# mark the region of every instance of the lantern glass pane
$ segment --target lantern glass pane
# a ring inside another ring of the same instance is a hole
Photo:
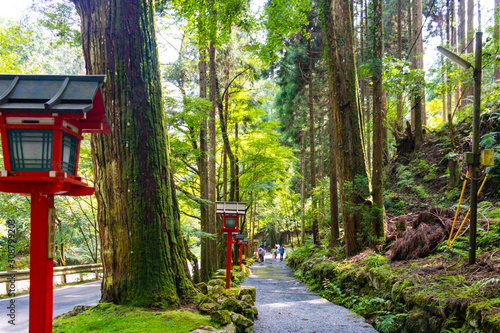
[[[11,160],[11,168],[15,171],[52,171],[52,165],[53,130],[14,129],[8,129],[8,137]]]
[[[76,152],[77,148],[77,138],[74,137],[66,133],[63,133],[62,152],[61,171],[65,172],[71,175],[75,175]]]
[[[228,228],[234,228],[236,225],[236,217],[225,217],[225,227]]]

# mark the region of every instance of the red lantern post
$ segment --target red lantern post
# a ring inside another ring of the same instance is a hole
[[[2,74],[0,78],[0,130],[5,169],[0,171],[0,192],[27,194],[31,196],[30,282],[29,329],[31,333],[52,333],[53,287],[53,260],[55,249],[55,218],[54,195],[81,196],[93,194],[95,189],[82,182],[77,175],[80,142],[83,138],[81,133],[111,133],[106,117],[101,91],[104,76],[11,75]]]
[[[242,262],[242,251],[244,244],[244,240],[246,236],[246,234],[237,234],[236,237],[237,241],[238,239],[239,251],[239,262],[241,268]]]
[[[246,204],[238,202],[216,202],[216,210],[217,214],[223,216],[223,228],[219,231],[223,232],[227,232],[227,249],[226,272],[226,289],[230,289],[230,283],[232,264],[232,249],[233,239],[232,234],[238,232],[239,232],[238,225],[238,215],[245,215],[246,211]]]

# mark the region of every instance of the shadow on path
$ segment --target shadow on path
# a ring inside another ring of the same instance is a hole
[[[353,333],[362,332],[373,333],[378,332],[357,315],[342,307],[329,302],[306,289],[305,285],[294,278],[291,269],[282,261],[271,259],[271,255],[267,255],[264,263],[255,263],[251,268],[252,274],[242,285],[255,287],[257,291],[257,297],[256,306],[259,312],[259,319],[254,322],[254,333],[283,332],[326,333]]]

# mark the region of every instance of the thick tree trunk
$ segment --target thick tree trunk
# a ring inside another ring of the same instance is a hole
[[[319,242],[319,232],[317,214],[317,201],[315,196],[316,182],[316,169],[315,146],[315,131],[314,108],[314,104],[313,97],[314,99],[313,86],[313,56],[311,48],[311,39],[308,39],[308,50],[309,66],[308,85],[309,87],[308,92],[309,122],[310,128],[309,132],[310,138],[310,171],[311,169],[310,178],[311,192],[312,204],[312,208],[313,214],[312,221],[313,243],[316,244]]]
[[[383,158],[384,154],[383,135],[383,108],[382,97],[383,91],[382,80],[383,62],[382,64],[383,54],[383,41],[382,0],[373,0],[373,50],[374,54],[373,65],[373,75],[372,79],[373,83],[373,156],[372,189],[374,208],[374,214],[371,226],[371,234],[379,238],[384,236],[383,199]]]
[[[106,74],[107,78],[102,90],[107,109],[107,116],[113,130],[113,134],[94,134],[91,140],[98,206],[98,216],[104,273],[101,301],[142,306],[177,306],[181,299],[190,299],[195,292],[186,263],[186,250],[180,227],[179,215],[170,162],[166,121],[162,100],[161,79],[156,41],[153,2],[133,0],[122,3],[110,2],[106,0],[74,0],[81,22],[83,50],[88,74]]]
[[[341,203],[346,245],[346,254],[351,257],[360,250],[361,244],[358,243],[358,239],[365,239],[367,235],[363,233],[361,213],[366,202],[366,196],[368,192],[368,178],[365,161],[364,142],[362,131],[362,120],[358,90],[358,83],[353,42],[352,19],[348,0],[331,0],[330,4],[326,2],[323,8],[323,26],[325,30],[328,49],[330,79],[333,80],[332,87],[334,118],[337,136],[336,152],[340,173]]]

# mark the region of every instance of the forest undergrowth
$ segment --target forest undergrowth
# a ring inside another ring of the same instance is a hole
[[[427,133],[423,147],[419,153],[400,154],[391,160],[386,169],[384,201],[385,208],[386,242],[374,246],[355,256],[346,259],[342,247],[330,251],[325,238],[321,245],[308,244],[290,253],[287,259],[289,265],[295,272],[296,277],[306,282],[311,289],[320,293],[324,298],[348,308],[362,316],[380,332],[500,332],[500,123],[498,114],[486,114],[482,116],[481,139],[481,149],[495,149],[495,165],[484,171],[490,174],[479,197],[478,215],[477,257],[475,265],[468,265],[469,239],[468,218],[451,247],[447,246],[467,168],[461,160],[464,152],[471,150],[471,120],[467,119],[455,125],[453,145],[448,128]],[[466,187],[454,232],[462,222],[469,207],[469,186]]]

